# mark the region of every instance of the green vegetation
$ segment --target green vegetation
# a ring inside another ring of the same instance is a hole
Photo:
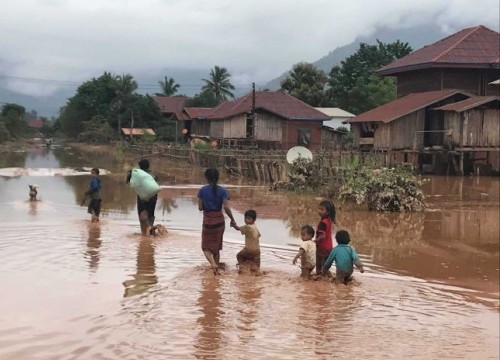
[[[218,103],[225,101],[229,98],[234,98],[234,94],[229,90],[233,90],[236,88],[231,84],[230,79],[231,75],[226,68],[220,67],[216,65],[210,72],[210,79],[202,79],[205,84],[202,88],[202,92],[207,92],[213,95]]]
[[[160,81],[158,82],[162,91],[161,93],[156,93],[157,96],[167,96],[165,97],[173,96],[178,90],[180,86],[181,85],[177,84],[173,78],[170,78],[170,79],[166,76],[165,75],[164,80],[165,81]]]
[[[286,93],[299,99],[312,106],[318,107],[323,106],[326,100],[325,86],[327,82],[327,77],[324,72],[313,65],[309,63],[302,62],[295,65],[289,75],[281,83],[281,89],[285,91]]]
[[[399,212],[417,212],[425,210],[424,195],[420,187],[424,182],[421,178],[413,174],[413,170],[411,164],[404,164],[388,169],[378,167],[368,158],[362,164],[359,157],[355,157],[351,163],[338,168],[334,175],[329,174],[325,169],[323,158],[318,157],[313,161],[299,157],[289,168],[289,181],[281,184],[275,184],[274,189],[279,188],[300,193],[307,193],[320,194],[327,197],[334,197],[343,202],[347,201],[366,206],[368,210]]]

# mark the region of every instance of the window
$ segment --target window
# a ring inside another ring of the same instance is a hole
[[[298,139],[297,143],[299,146],[303,146],[307,147],[310,145],[311,141],[311,129],[309,128],[301,128],[299,129],[298,130]]]

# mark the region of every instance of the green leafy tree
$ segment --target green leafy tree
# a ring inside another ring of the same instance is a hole
[[[290,73],[281,83],[281,89],[287,93],[312,106],[322,106],[325,102],[325,88],[327,81],[327,77],[324,72],[313,65],[309,63],[302,62],[295,65]]]
[[[187,100],[185,104],[186,107],[208,107],[206,108],[214,107],[218,105],[218,102],[215,96],[212,92],[206,91],[201,91],[200,93]]]
[[[3,123],[9,135],[13,137],[17,137],[21,136],[26,133],[27,127],[27,123],[25,119],[25,114],[26,112],[24,107],[20,105],[12,103],[7,103],[2,106],[1,114],[3,119]]]
[[[376,70],[410,53],[412,49],[409,45],[398,40],[395,42],[387,44],[377,40],[377,44],[371,45],[361,43],[357,52],[349,57],[342,61],[340,66],[336,66],[332,68],[329,74],[327,96],[331,105],[337,106],[354,113],[362,112],[381,105],[386,102],[393,100],[396,96],[396,87],[394,81],[389,79],[382,79],[374,73]],[[366,101],[366,105],[358,103]],[[359,97],[363,94],[366,98]]]
[[[0,143],[7,141],[10,137],[10,134],[1,116],[0,119]]]
[[[234,94],[229,90],[234,90],[235,88],[230,81],[231,76],[227,69],[216,65],[210,72],[210,79],[201,79],[206,83],[202,88],[202,92],[212,93],[218,103],[225,101],[229,98],[234,98]]]
[[[125,114],[130,111],[130,105],[133,100],[134,95],[138,87],[137,83],[130,74],[125,74],[117,76],[114,85],[115,97],[111,105],[113,112],[113,114],[116,118],[117,122],[110,125],[116,126],[119,135],[120,134],[122,125],[122,118],[127,115]]]
[[[166,97],[172,96],[176,93],[180,87],[180,85],[176,83],[174,79],[173,78],[169,78],[165,75],[164,80],[165,81],[160,81],[158,82],[162,91],[161,93],[158,93],[155,95],[160,96],[168,96]]]

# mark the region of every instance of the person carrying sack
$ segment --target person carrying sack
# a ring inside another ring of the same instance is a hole
[[[143,159],[138,162],[139,168],[130,170],[127,176],[126,181],[134,190],[137,194],[137,208],[141,229],[142,235],[152,235],[155,218],[155,210],[157,199],[157,194],[160,190],[158,183],[157,185],[158,177],[152,174],[149,168],[150,165],[148,159]]]

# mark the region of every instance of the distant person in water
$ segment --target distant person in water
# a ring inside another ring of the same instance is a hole
[[[101,210],[101,191],[100,193],[101,186],[101,182],[99,176],[99,168],[92,168],[91,173],[92,179],[90,183],[89,190],[85,194],[85,198],[90,197],[90,201],[88,207],[88,213],[91,214],[91,222],[98,222]]]
[[[299,251],[293,260],[294,266],[299,258],[301,262],[301,277],[308,279],[310,278],[310,275],[316,264],[316,245],[313,240],[312,240],[315,234],[313,227],[309,225],[306,225],[302,227],[300,235],[303,242],[300,247]]]
[[[261,235],[255,223],[257,216],[256,212],[253,210],[249,210],[245,212],[244,217],[245,225],[240,227],[235,223],[230,226],[241,232],[242,235],[245,235],[245,246],[237,255],[237,259],[240,271],[249,270],[252,272],[257,272],[260,268],[260,247],[259,240]]]
[[[137,195],[137,210],[140,223],[141,231],[142,235],[154,235],[155,210],[158,196],[157,194],[148,200],[143,200]],[[140,169],[152,175],[156,182],[159,178],[151,172],[150,167],[150,162],[146,159],[141,159],[138,164]],[[126,179],[126,183],[129,184],[131,179],[132,173],[133,172],[129,171]]]
[[[219,268],[221,267],[220,258],[220,254],[223,244],[223,236],[225,229],[225,220],[222,211],[222,207],[231,221],[231,226],[236,226],[234,218],[229,205],[229,192],[223,187],[218,185],[219,173],[217,169],[210,168],[205,171],[205,177],[208,183],[199,190],[198,195],[198,204],[199,210],[203,212],[202,239],[201,248],[207,260],[210,264],[215,275],[219,275]]]
[[[348,245],[350,241],[350,236],[347,231],[341,230],[336,233],[335,237],[338,244],[331,252],[323,267],[323,273],[329,270],[334,261],[336,265],[336,274],[335,279],[337,283],[342,283],[347,284],[351,279],[354,269],[354,265],[359,269],[361,273],[364,273],[364,267],[357,253],[352,247]]]

